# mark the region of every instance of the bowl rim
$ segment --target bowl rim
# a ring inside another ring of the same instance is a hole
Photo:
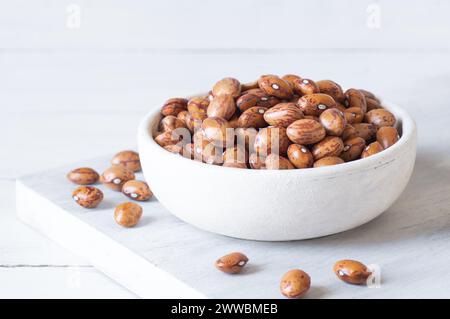
[[[301,169],[279,170],[269,170],[245,169],[208,164],[198,161],[192,160],[166,150],[157,144],[154,139],[152,132],[153,128],[150,127],[157,117],[161,116],[160,112],[160,108],[153,109],[146,114],[139,125],[138,130],[138,138],[139,152],[142,152],[142,147],[150,147],[153,152],[157,152],[171,161],[171,164],[189,165],[189,161],[194,169],[194,167],[208,171],[213,172],[217,170],[233,174],[256,174],[270,176],[277,175],[281,176],[290,175],[301,176],[306,178],[311,177],[330,178],[345,174],[350,174],[357,171],[364,171],[384,166],[395,160],[400,155],[408,150],[407,146],[415,141],[416,133],[416,123],[411,117],[403,108],[392,102],[383,98],[379,98],[384,108],[394,113],[401,128],[401,135],[399,140],[394,145],[383,151],[366,158],[331,166],[316,167]]]

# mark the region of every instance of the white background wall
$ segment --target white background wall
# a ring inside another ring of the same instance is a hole
[[[445,0],[396,0],[392,1],[370,0],[326,0],[306,1],[284,0],[230,0],[226,1],[182,0],[149,1],[141,0],[20,0],[12,1],[2,0],[0,7],[0,42],[4,48],[40,49],[49,48],[146,49],[150,48],[163,49],[258,49],[281,50],[285,49],[342,48],[396,49],[405,48],[424,50],[450,48],[450,42],[445,40],[450,35],[450,2]],[[71,29],[66,26],[70,15],[76,14],[79,8],[81,16],[80,29]],[[373,28],[375,17],[380,12],[380,28]]]

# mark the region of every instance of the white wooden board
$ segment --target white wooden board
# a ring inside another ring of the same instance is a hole
[[[336,235],[313,240],[275,243],[245,241],[208,233],[192,227],[170,215],[155,199],[143,205],[145,213],[139,226],[133,229],[124,229],[115,224],[112,217],[115,205],[127,200],[122,194],[104,189],[105,200],[97,210],[86,210],[74,204],[70,195],[75,186],[66,180],[65,175],[71,169],[77,166],[90,166],[100,171],[107,167],[109,156],[82,162],[25,177],[17,181],[17,209],[20,218],[52,239],[81,256],[112,278],[141,297],[156,298],[164,297],[183,298],[280,298],[278,287],[280,277],[289,269],[299,267],[308,272],[312,278],[312,288],[307,297],[314,298],[411,298],[450,297],[450,273],[448,267],[450,260],[450,218],[448,212],[450,196],[442,197],[443,193],[450,194],[450,186],[447,179],[450,166],[445,162],[419,154],[414,175],[408,188],[395,205],[379,218],[357,229]],[[341,258],[354,258],[369,264],[379,264],[382,274],[381,288],[370,288],[347,285],[337,280],[331,270],[333,263]],[[224,275],[213,267],[214,260],[230,251],[243,251],[249,256],[250,262],[242,274],[235,276]]]

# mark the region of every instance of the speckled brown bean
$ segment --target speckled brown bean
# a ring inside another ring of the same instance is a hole
[[[346,163],[339,157],[335,157],[331,156],[333,157],[325,157],[320,159],[314,163],[313,167],[317,168],[318,167],[329,166],[341,164]]]
[[[295,94],[289,99],[285,100],[282,101],[285,102],[291,102],[295,104],[297,104],[298,100],[301,96],[297,94],[293,93]]]
[[[187,110],[185,110],[178,113],[177,118],[183,122],[185,127],[187,127],[187,117],[189,113]]]
[[[229,127],[228,122],[224,118],[218,117],[209,117],[203,121],[201,127],[204,137],[209,141],[215,145],[220,146],[224,146],[232,144],[234,138],[233,129]]]
[[[354,137],[344,141],[344,148],[340,156],[345,162],[347,162],[355,160],[359,158],[366,145],[365,141],[363,138],[359,137]]]
[[[237,128],[235,129],[236,141],[236,145],[244,147],[247,151],[249,153],[253,153],[254,149],[254,143],[256,136],[258,132],[256,129],[252,128]]]
[[[358,136],[363,138],[366,142],[370,142],[374,140],[376,136],[377,129],[375,125],[368,123],[357,123],[351,125],[355,128],[356,132],[355,136]]]
[[[267,110],[267,108],[261,107],[252,107],[243,112],[240,116],[238,122],[239,127],[246,128],[251,128],[249,127],[258,128],[266,127],[267,125],[266,121],[264,119],[264,115]]]
[[[352,107],[358,107],[362,109],[364,113],[367,111],[367,107],[364,95],[358,90],[353,88],[349,89],[345,92],[346,101],[345,99],[346,106],[349,108]]]
[[[162,147],[166,150],[172,153],[177,154],[181,154],[181,153],[183,149],[183,147],[179,145],[165,145],[167,146]]]
[[[183,147],[181,155],[186,158],[190,159],[194,159],[195,149],[195,147],[194,143],[188,143]]]
[[[338,102],[336,102],[336,104],[335,108],[341,111],[341,112],[345,112],[347,109],[342,103]]]
[[[192,142],[196,145],[201,145],[201,144],[205,139],[207,142],[207,139],[205,138],[203,130],[199,129],[201,130],[196,131],[192,137]]]
[[[295,167],[300,169],[303,168],[309,168],[313,166],[314,160],[312,153],[311,153],[307,147],[302,145],[296,144],[291,144],[288,149],[287,154],[290,161]]]
[[[329,80],[322,80],[317,82],[316,81],[317,87],[318,86],[321,93],[327,94],[329,95],[337,102],[343,103],[345,99],[345,96],[343,91],[340,85],[333,81]]]
[[[386,149],[395,144],[399,139],[399,135],[397,129],[393,127],[389,127],[387,126],[385,127],[381,127],[377,132],[377,141],[382,145],[384,149]]]
[[[374,125],[378,128],[386,126],[394,126],[396,122],[396,119],[394,115],[390,112],[384,109],[375,109],[370,111],[365,114],[365,121]]]
[[[295,103],[288,102],[290,103],[280,103],[269,109],[265,112],[264,117],[265,121],[270,125],[274,126],[287,127],[295,121],[304,118],[303,113],[298,107]]]
[[[348,124],[347,124],[342,134],[341,138],[344,140],[351,139],[349,138],[357,137],[357,131],[352,125]]]
[[[189,113],[187,113],[185,117],[186,125],[189,130],[191,134],[195,133],[201,126],[203,119],[196,119]]]
[[[72,194],[72,197],[77,204],[85,208],[96,208],[100,203],[103,199],[103,194],[98,188],[90,186],[81,186],[74,190]]]
[[[314,144],[319,142],[325,138],[326,134],[325,128],[318,122],[314,120],[310,119],[302,119],[296,121],[289,125],[286,131],[288,138],[294,143],[304,145]]]
[[[116,207],[114,214],[114,218],[117,224],[124,227],[132,227],[138,224],[143,212],[142,207],[135,203],[127,202],[121,204]]]
[[[183,141],[183,134],[179,134],[182,133],[183,128],[179,128],[179,129],[171,131],[167,131],[159,134],[155,136],[154,141],[162,147],[164,147],[168,145],[177,144]],[[183,129],[186,130],[187,132],[187,129]]]
[[[259,97],[255,95],[250,93],[246,93],[239,97],[236,102],[236,107],[242,112],[243,112],[252,107],[256,106],[259,100]]]
[[[267,156],[265,160],[265,166],[267,170],[278,170],[293,169],[295,168],[290,161],[286,158],[277,154],[272,153]]]
[[[229,95],[235,98],[239,96],[241,92],[241,86],[240,82],[236,79],[234,78],[228,77],[219,81],[213,86],[212,91],[213,96],[225,95]]]
[[[263,107],[270,108],[280,103],[282,101],[276,97],[272,96],[262,96],[264,97],[260,97],[259,100],[256,105],[257,106]]]
[[[286,133],[286,129],[282,127],[267,127],[259,130],[259,131],[255,138],[254,145],[254,150],[259,154],[263,155],[267,155],[273,153],[285,155],[288,147],[291,143]]]
[[[99,179],[99,175],[95,170],[91,168],[84,167],[82,168],[78,168],[73,170],[67,174],[67,178],[72,182],[79,185],[88,185],[95,184]]]
[[[373,99],[378,100],[375,95],[376,94],[374,94],[371,92],[363,89],[359,89],[359,90],[366,98],[370,98]]]
[[[199,160],[205,163],[213,165],[222,165],[223,161],[223,146],[217,146],[205,139],[200,141],[195,141],[194,146],[194,159]]]
[[[359,285],[367,284],[367,279],[370,277],[371,273],[365,265],[358,261],[352,260],[340,260],[335,263],[333,267],[333,271],[339,279],[347,283]]]
[[[228,120],[234,115],[236,111],[236,107],[234,99],[231,95],[221,95],[217,96],[214,96],[213,100],[210,103],[207,110],[207,117],[221,117]]]
[[[122,151],[116,154],[111,161],[112,166],[122,166],[134,172],[137,172],[141,170],[141,166],[139,153],[129,150],[125,150],[127,151]]]
[[[209,99],[208,98],[203,96],[198,96],[200,97],[194,97],[190,99],[187,105],[187,109],[192,119],[201,121],[205,119],[207,116],[207,110],[210,103]]]
[[[299,80],[294,80],[294,91],[300,95],[300,96],[310,94],[319,93],[320,91],[319,87],[317,85],[314,81],[310,79],[303,78]]]
[[[256,153],[252,153],[249,157],[249,164],[252,169],[266,169],[265,162],[265,158],[264,156],[260,156]]]
[[[365,98],[367,107],[367,111],[372,111],[370,110],[378,109],[382,108],[382,107],[379,101],[376,99],[371,98],[366,96]]]
[[[305,272],[299,269],[289,270],[286,274],[284,274],[281,280],[280,286],[280,290],[283,295],[289,298],[298,298],[304,295],[310,288],[311,284],[311,280],[309,275]]]
[[[241,86],[241,92],[243,92],[247,91],[251,89],[254,89],[259,88],[258,83],[257,81],[253,81],[251,82],[242,83]]]
[[[228,124],[230,128],[234,128],[235,129],[239,127],[239,116],[237,111],[228,122]]]
[[[231,147],[227,148],[223,154],[223,166],[226,167],[243,168],[247,168],[248,156],[247,152],[244,148],[240,146],[235,146],[237,147]]]
[[[248,258],[245,254],[238,252],[233,252],[218,259],[215,263],[215,267],[219,270],[228,274],[236,274],[241,272],[244,266],[248,263],[249,259]]]
[[[175,130],[175,129],[180,128],[186,127],[185,123],[181,120],[174,116],[170,115],[163,118],[160,123],[160,128],[163,132]],[[180,111],[179,115],[181,113]],[[184,112],[186,111],[181,111]]]
[[[252,94],[259,97],[262,96],[267,96],[267,95],[263,90],[259,88],[259,85],[258,87],[253,89],[247,90],[248,91],[241,93],[244,94]]]
[[[325,157],[338,156],[340,155],[344,148],[344,144],[341,138],[333,136],[327,136],[321,141],[313,146],[311,151],[313,155],[315,161]]]
[[[299,107],[305,115],[321,116],[319,115],[327,109],[335,108],[337,104],[332,97],[326,94],[320,93],[315,94],[311,94],[305,95],[300,98],[297,103]]]
[[[320,121],[319,117],[311,115],[306,115],[305,114],[304,119],[310,119],[320,123]]]
[[[135,180],[135,174],[130,170],[122,166],[112,166],[103,172],[100,178],[101,183],[102,183],[109,188],[116,191],[121,191],[124,183],[130,180]]]
[[[205,139],[200,142],[196,141],[194,144],[194,159],[200,161],[204,163],[215,165],[222,165],[223,161],[223,154],[224,148],[221,146],[217,146],[209,142],[209,141]]]
[[[134,200],[139,201],[146,201],[150,199],[153,195],[153,194],[148,185],[146,182],[137,180],[130,180],[123,185],[122,189],[122,193],[128,197]]]
[[[365,158],[373,155],[383,151],[384,149],[382,145],[379,142],[375,141],[367,146],[364,150],[361,155],[361,158]]]
[[[288,99],[293,96],[293,91],[289,83],[282,79],[277,76],[271,75],[264,75],[259,78],[258,82],[259,86],[263,91],[269,95],[274,96],[281,99]]]
[[[364,113],[362,109],[358,107],[350,107],[352,108],[347,108],[344,112],[344,113],[347,123],[352,124],[360,123],[363,121],[364,117]]]
[[[171,98],[165,102],[161,109],[161,113],[164,117],[165,116],[171,115],[176,116],[182,111],[187,109],[187,104],[188,100],[183,98]]]
[[[341,136],[346,126],[346,119],[343,113],[339,110],[335,108],[331,108],[333,109],[328,109],[323,112],[320,116],[320,122],[325,129],[328,135],[337,136]]]
[[[294,81],[298,81],[301,80],[301,77],[297,75],[289,74],[282,76],[281,78],[287,82],[291,87],[294,91],[295,85]]]

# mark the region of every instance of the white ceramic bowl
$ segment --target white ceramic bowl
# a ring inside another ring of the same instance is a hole
[[[158,200],[173,214],[186,222],[205,230],[237,238],[270,241],[280,241],[304,239],[328,235],[348,230],[370,221],[388,209],[399,196],[407,185],[413,170],[416,154],[416,127],[414,122],[405,110],[388,101],[383,101],[383,105],[397,117],[401,138],[396,144],[384,151],[368,158],[338,165],[318,168],[290,170],[257,170],[230,168],[205,164],[197,161],[190,160],[169,152],[160,147],[151,136],[160,121],[159,110],[151,111],[140,124],[138,135],[139,150],[144,174]]]

